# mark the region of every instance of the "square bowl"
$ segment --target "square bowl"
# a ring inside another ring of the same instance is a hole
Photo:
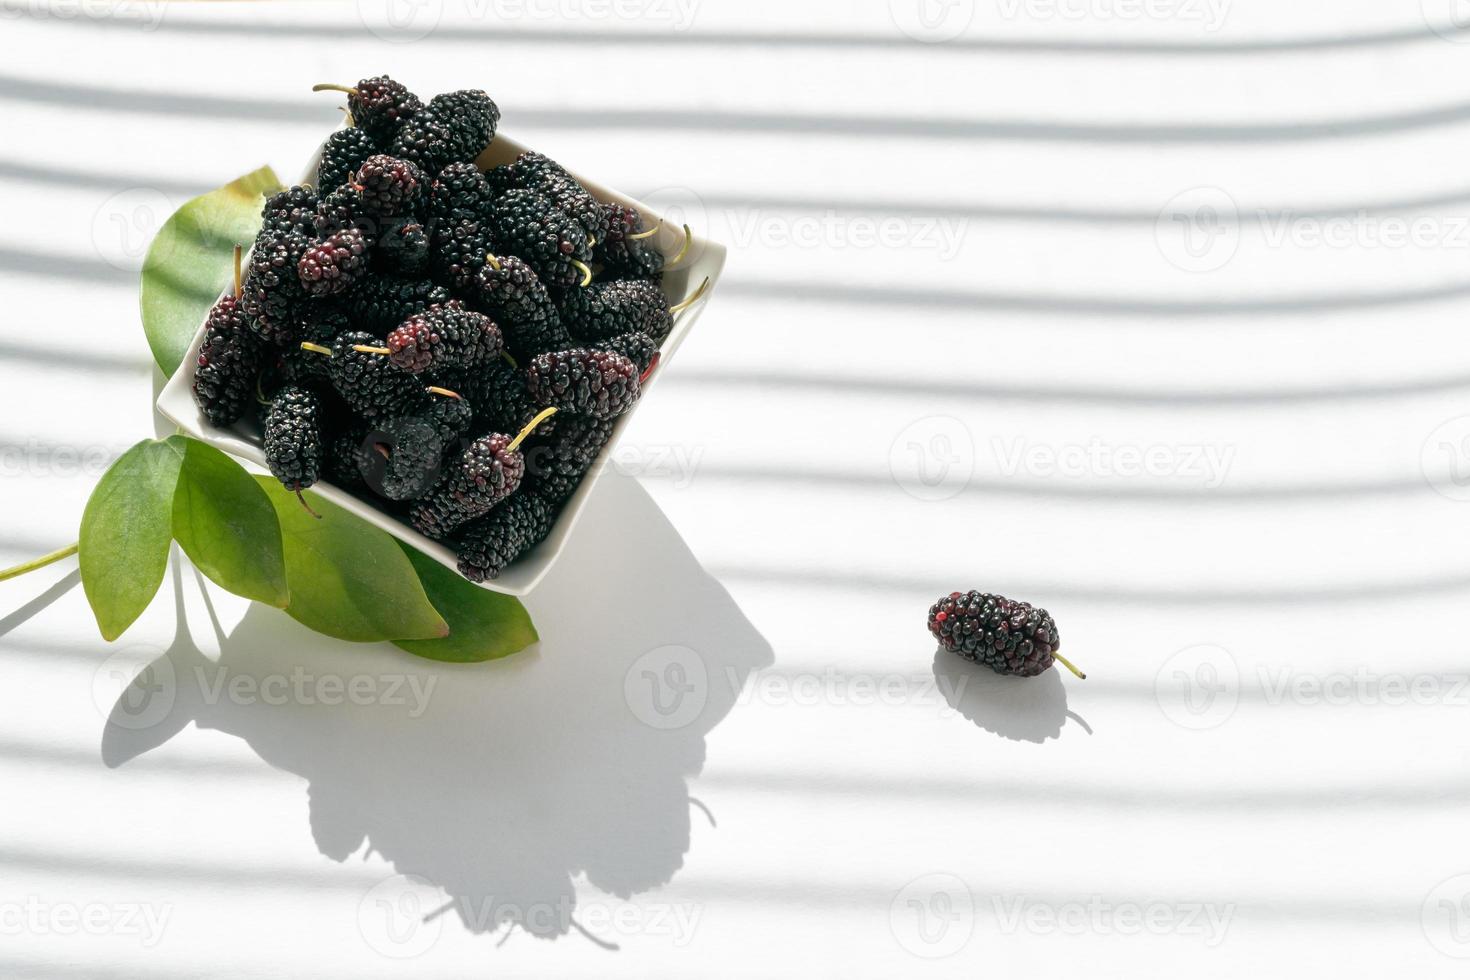
[[[707,277],[709,285],[700,301],[681,312],[660,348],[660,362],[642,386],[642,394],[633,408],[615,421],[612,436],[542,542],[507,567],[498,578],[481,583],[484,589],[511,595],[526,595],[539,583],[562,552],[631,417],[663,375],[679,346],[707,305],[727,259],[724,246],[694,235],[689,242],[688,258],[664,276],[663,289],[674,303],[691,293]],[[192,380],[205,329],[203,321],[179,369],[168,379],[157,401],[158,411],[190,436],[262,468],[266,467],[259,426],[249,419],[228,428],[216,428],[206,421],[192,397]],[[456,553],[444,544],[428,538],[394,516],[323,479],[311,489],[325,499],[350,512],[457,571]],[[476,161],[482,171],[507,163],[530,148],[499,132]],[[617,203],[639,210],[647,228],[659,221],[659,216],[645,204],[573,173],[588,191],[604,203]],[[682,246],[682,237],[667,223],[657,239],[664,251]],[[314,184],[320,148],[301,182]]]

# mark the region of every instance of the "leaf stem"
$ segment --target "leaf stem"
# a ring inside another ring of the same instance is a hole
[[[11,579],[48,565],[77,553],[79,548],[78,542],[40,557],[29,562],[0,571],[0,581]]]

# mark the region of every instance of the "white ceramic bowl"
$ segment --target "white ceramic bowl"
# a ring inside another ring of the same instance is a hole
[[[228,429],[213,428],[204,418],[193,400],[191,383],[205,328],[202,323],[183,363],[163,388],[157,403],[158,410],[191,436],[263,468],[265,463],[258,426],[248,419]],[[545,541],[508,567],[498,579],[484,583],[483,588],[511,595],[526,595],[537,585],[561,553],[631,416],[632,410],[617,420],[609,443],[572,498],[567,503]],[[671,333],[661,346],[661,362],[644,384],[640,405],[656,386],[683,340],[710,300],[726,260],[725,247],[694,235],[687,258],[664,276],[664,290],[673,303],[685,298],[707,277],[711,282],[702,299],[678,315]],[[322,497],[395,536],[453,569],[457,564],[453,550],[422,535],[393,516],[323,480],[312,489]],[[483,171],[510,161],[528,148],[501,133],[477,161]],[[646,227],[653,227],[660,217],[641,202],[577,175],[579,180],[599,200],[632,206],[642,213]],[[668,222],[655,240],[668,255],[682,246],[682,231]],[[301,182],[313,183],[320,149]]]

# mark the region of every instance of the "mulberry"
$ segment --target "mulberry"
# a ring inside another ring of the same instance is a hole
[[[464,91],[437,96],[398,129],[391,143],[392,155],[413,161],[427,173],[438,173],[451,163],[472,162],[492,140],[499,117],[499,110],[484,92]]]
[[[358,489],[365,485],[365,476],[372,464],[371,458],[383,463],[382,457],[373,451],[367,426],[358,424],[341,433],[331,440],[328,446],[326,476],[333,484],[343,489]],[[380,471],[376,481],[381,482]]]
[[[228,426],[242,417],[253,399],[256,378],[259,370],[261,350],[259,341],[248,329],[239,308],[240,278],[237,264],[235,292],[220,299],[211,310],[206,321],[205,336],[198,355],[192,389],[195,400],[208,422],[216,426]]]
[[[301,282],[308,294],[319,297],[337,295],[347,291],[366,270],[368,258],[368,243],[362,232],[356,229],[347,229],[336,233],[307,250],[299,262],[298,269]]]
[[[610,352],[579,348],[536,355],[527,370],[527,389],[538,404],[555,407],[563,411],[600,418],[612,418],[626,412],[639,397],[639,369],[625,356]]]
[[[494,250],[495,244],[490,224],[478,220],[467,219],[437,223],[434,228],[432,243],[432,259],[438,275],[457,291],[469,291],[480,271],[487,263],[487,256]]]
[[[652,242],[653,234],[658,228],[645,232],[641,212],[614,202],[603,206],[604,232],[594,249],[594,261],[602,265],[602,274],[611,279],[645,279],[657,282],[661,280],[665,259],[663,255]]]
[[[429,495],[411,508],[410,518],[414,527],[428,537],[442,541],[462,524],[486,513],[518,488],[524,475],[524,460],[518,449],[517,440],[505,434],[494,433],[475,440]]]
[[[484,175],[473,162],[458,162],[445,167],[432,182],[428,194],[427,213],[432,221],[441,223],[487,219],[495,194]]]
[[[545,538],[552,526],[556,515],[553,506],[539,495],[522,492],[515,495],[488,514],[465,527],[459,536],[457,549],[459,570],[469,581],[478,582],[497,578],[506,567]]]
[[[369,242],[379,237],[382,223],[371,211],[365,202],[361,190],[352,184],[346,184],[320,198],[312,218],[312,229],[317,237],[324,238],[345,230],[356,230],[361,232]]]
[[[404,218],[389,223],[373,249],[374,267],[389,274],[404,275],[416,275],[422,273],[428,265],[430,254],[430,237],[423,225],[411,218]]]
[[[429,280],[419,280],[387,276],[366,278],[345,300],[347,310],[357,328],[381,335],[393,329],[410,317],[435,305],[447,303],[452,298],[448,289]]]
[[[299,263],[311,246],[311,239],[301,230],[263,230],[256,240],[239,305],[256,336],[268,343],[283,346],[298,342],[296,331],[300,321],[300,308],[307,298],[298,274]]]
[[[612,435],[614,420],[604,420],[583,416],[568,416],[557,420],[558,426],[550,437],[539,436],[529,442],[525,451],[529,487],[556,504],[560,504],[572,495],[593,466]]]
[[[287,490],[299,492],[315,484],[319,478],[323,460],[321,406],[317,395],[311,390],[301,387],[287,387],[278,392],[271,402],[264,424],[264,451],[268,468]]]
[[[474,304],[495,318],[503,332],[507,349],[517,358],[528,358],[538,353],[571,347],[574,342],[562,326],[559,310],[549,292],[530,267],[518,257],[486,255],[485,261],[469,290]]]
[[[658,285],[647,280],[614,280],[595,283],[585,288],[567,291],[561,308],[563,320],[572,334],[585,343],[598,344],[620,335],[642,332],[660,343],[672,329],[672,311],[667,299]]]
[[[442,375],[442,383],[462,396],[472,408],[478,433],[517,431],[527,425],[543,408],[534,402],[526,388],[523,373],[512,368],[501,359],[476,368]],[[538,437],[545,437],[554,431],[560,420],[554,417],[543,422],[536,429]]]
[[[587,263],[591,257],[586,235],[575,221],[556,208],[549,198],[535,191],[514,188],[498,198],[492,208],[495,236],[502,250],[519,256],[536,271],[539,278],[550,287],[567,288],[590,279],[591,271]]]
[[[394,217],[412,210],[416,204],[424,182],[424,175],[412,162],[377,153],[366,159],[355,175],[355,189],[360,193],[362,206],[370,213],[379,217]]]
[[[954,592],[936,601],[928,612],[928,628],[943,647],[972,662],[982,664],[1002,674],[1033,676],[1044,672],[1058,660],[1080,677],[1085,677],[1058,653],[1059,635],[1053,619],[1046,610],[993,594],[971,591],[967,593]]]
[[[640,331],[619,335],[597,344],[598,349],[609,351],[625,356],[637,366],[641,378],[649,369],[659,348],[656,342],[647,334]]]
[[[294,232],[309,234],[313,231],[313,216],[319,202],[318,193],[309,187],[298,184],[268,197],[262,210],[262,233],[271,235]]]
[[[410,317],[388,335],[385,346],[392,353],[388,356],[398,367],[412,374],[419,374],[432,369],[450,369],[472,367],[485,363],[499,356],[503,346],[499,329],[489,317],[467,309],[456,300]]]
[[[576,221],[586,236],[596,240],[602,237],[607,227],[602,204],[567,171],[553,160],[539,153],[528,152],[522,154],[504,171],[497,174],[498,181],[507,182],[512,186],[538,192],[544,195],[562,212]]]
[[[356,172],[368,158],[379,152],[377,145],[367,132],[358,128],[346,128],[334,132],[327,138],[317,172],[317,187],[320,193],[328,193],[351,181]]]
[[[360,81],[356,87],[325,84],[314,86],[314,91],[339,91],[349,94],[348,107],[355,126],[364,131],[380,146],[386,145],[404,121],[411,118],[424,107],[419,99],[403,85],[385,75]]]
[[[328,376],[335,390],[355,413],[371,418],[387,418],[413,414],[422,408],[426,397],[424,386],[418,379],[400,369],[384,356],[357,350],[359,346],[381,349],[381,341],[371,334],[361,331],[349,331],[338,336],[329,348],[312,346],[313,353],[329,353]]]
[[[435,400],[425,414],[389,420],[373,437],[387,453],[381,473],[364,472],[363,476],[382,495],[394,500],[406,500],[421,496],[430,489],[437,480],[444,455],[469,428],[472,416],[469,405],[461,400],[444,398]]]

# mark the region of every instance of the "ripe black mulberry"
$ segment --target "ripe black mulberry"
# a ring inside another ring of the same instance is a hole
[[[316,393],[304,387],[287,387],[278,392],[271,403],[264,422],[264,452],[269,469],[287,490],[299,492],[315,484],[319,478],[323,461],[321,403]]]
[[[497,578],[508,565],[544,539],[552,527],[556,515],[553,505],[539,495],[522,492],[513,496],[503,504],[464,528],[458,538],[458,566],[461,574],[476,583]]]
[[[355,228],[340,231],[308,249],[299,262],[298,271],[302,285],[308,294],[319,297],[337,295],[348,291],[367,269],[369,250],[368,242],[361,231]]]
[[[611,352],[577,348],[569,350],[540,354],[533,359],[527,370],[527,389],[538,404],[557,408],[563,411],[606,419],[623,414],[636,402],[640,392],[638,367],[625,356]]]
[[[972,662],[982,664],[1002,674],[1034,676],[1048,670],[1057,659],[1072,668],[1057,652],[1060,640],[1055,623],[1047,610],[1001,596],[975,591],[955,592],[941,598],[931,606],[928,615],[928,628],[943,647]]]
[[[500,196],[492,207],[494,232],[501,251],[519,256],[536,271],[539,278],[551,288],[569,288],[585,280],[591,253],[586,234],[577,222],[555,207],[552,201],[539,192],[522,189],[513,189]]]
[[[392,352],[389,356],[402,370],[417,375],[431,369],[442,370],[475,367],[498,357],[503,347],[500,331],[494,322],[482,313],[466,309],[459,301],[451,301],[410,317],[388,334],[385,346]]]
[[[647,280],[613,280],[594,283],[585,288],[566,291],[562,306],[562,318],[570,332],[583,343],[598,344],[617,336],[637,332],[645,333],[659,343],[668,336],[673,324],[670,304],[657,284]]]

